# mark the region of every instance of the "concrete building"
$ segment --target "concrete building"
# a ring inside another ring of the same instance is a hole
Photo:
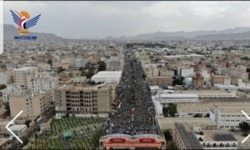
[[[102,113],[102,112],[106,113],[111,111],[111,105],[114,99],[114,94],[115,88],[108,84],[104,84],[104,85],[91,86],[85,87],[81,86],[65,85],[59,87],[55,89],[55,108],[56,112],[61,113],[74,113],[78,114],[85,113],[98,113],[98,112]]]
[[[43,72],[51,69],[51,68],[50,64],[45,63],[41,63],[39,64],[38,65],[38,70],[39,72]]]
[[[219,127],[217,128],[226,129],[239,129],[239,123],[247,121],[250,122],[242,112],[242,110],[250,116],[250,103],[244,102],[240,102],[242,103],[236,103],[232,105],[233,104],[227,103],[229,104],[224,104],[223,106],[213,105],[210,107],[210,119]]]
[[[231,78],[228,76],[214,75],[212,75],[211,78],[212,85],[218,84],[231,85]]]
[[[201,129],[205,129],[205,127],[209,125],[210,126],[214,126],[215,124],[210,120],[212,119],[206,118],[191,118],[193,119],[187,118],[170,118],[162,116],[157,116],[157,121],[161,130],[163,131],[167,129],[174,130],[175,126],[175,123],[187,123],[191,125],[192,126],[199,126],[203,128]]]
[[[148,81],[150,85],[155,86],[160,86],[162,87],[172,85],[173,80],[172,77],[166,76],[149,76],[148,78],[147,76],[147,81]]]
[[[16,85],[27,89],[29,86],[31,78],[37,74],[38,69],[34,67],[21,67],[23,68],[15,69],[12,71],[13,76],[13,80]]]
[[[10,107],[11,117],[15,117],[22,109],[23,111],[23,113],[19,116],[22,117],[35,117],[39,115],[49,109],[51,101],[52,101],[52,92],[48,91],[50,92],[46,92],[34,94],[28,94],[20,96],[10,96],[9,101]]]
[[[110,59],[112,60],[107,60],[105,61],[106,65],[106,70],[109,71],[121,71],[123,67],[123,60],[117,59]]]
[[[158,69],[157,64],[146,64],[142,66],[145,73],[147,77],[154,76],[158,76],[159,74],[159,67]]]
[[[177,105],[177,111],[179,115],[179,118],[205,118],[203,117],[209,118],[209,108],[211,105],[211,103],[204,103],[200,102],[198,103],[181,103]]]
[[[76,59],[75,60],[75,64],[74,62],[75,67],[79,69],[79,68],[83,67],[84,69],[89,60],[88,59],[78,58]]]
[[[7,74],[4,74],[4,73],[0,71],[0,85],[3,84],[7,84],[9,82],[10,78]]]
[[[181,68],[181,76],[184,77],[193,77],[194,75],[194,69],[192,68]]]
[[[73,81],[74,85],[82,85],[86,83],[87,82],[87,78],[84,76],[80,76],[82,77],[77,77],[73,78]]]
[[[99,71],[98,73],[93,76],[92,75],[91,81],[95,81],[96,83],[101,82],[114,82],[119,83],[119,80],[120,82],[122,72],[120,71]]]
[[[31,85],[30,90],[31,88],[32,93],[38,93],[42,91],[53,91],[53,90],[57,85],[58,87],[58,79],[54,77],[51,77],[49,74],[45,73],[41,73],[36,75],[31,79]]]
[[[173,131],[173,140],[178,149],[186,150],[189,149],[199,149],[199,150],[203,149],[199,141],[195,136],[189,124],[185,123],[175,123],[175,127]]]
[[[192,83],[194,86],[199,87],[203,86],[204,82],[203,84],[204,80],[203,76],[200,74],[200,73],[196,73],[194,77],[192,79]]]
[[[173,94],[159,94],[159,99],[161,104],[176,103],[191,102],[199,102],[198,97],[198,95],[196,94],[185,94],[179,93],[175,94],[175,93]]]
[[[199,127],[198,129],[198,131],[196,127],[196,130],[194,131],[195,135],[200,142],[200,143],[204,149],[209,150],[222,150],[220,149],[234,150],[238,149],[238,146],[239,144],[237,140],[233,135],[233,134],[226,130],[211,129],[203,130],[202,131]]]
[[[6,88],[2,90],[1,89],[2,97],[4,103],[9,102],[9,97],[12,96],[20,96],[24,95],[28,93],[28,90],[23,90],[19,87],[14,84],[8,84],[7,87],[8,88]]]
[[[175,91],[175,93],[180,93],[193,94],[197,94],[199,98],[236,98],[237,96],[237,91],[235,90],[229,90],[231,91],[225,90],[185,90],[181,91]]]

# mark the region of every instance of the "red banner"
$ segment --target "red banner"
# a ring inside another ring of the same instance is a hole
[[[114,143],[123,143],[127,140],[123,138],[113,138],[109,140],[111,141],[109,142]]]
[[[140,138],[139,141],[141,143],[154,143],[155,141],[155,139],[153,138]]]

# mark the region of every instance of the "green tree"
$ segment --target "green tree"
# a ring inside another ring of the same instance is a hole
[[[25,123],[28,129],[30,127],[30,123],[33,121],[30,120],[26,120]]]
[[[7,86],[4,84],[0,84],[0,90],[2,90],[6,88]]]
[[[171,141],[172,140],[172,136],[170,130],[171,129],[168,129],[164,130],[163,134],[164,132],[164,138],[165,136],[166,141]]]
[[[84,67],[80,67],[79,70],[80,71],[84,71]]]
[[[99,64],[98,71],[105,71],[106,69],[106,63],[104,61],[100,61]]]
[[[168,112],[171,117],[175,117],[175,115],[177,112],[177,104],[171,103],[170,103],[168,107]]]
[[[89,79],[90,78],[94,75],[94,71],[95,70],[91,69],[87,72],[89,73],[86,73],[86,77]]]
[[[21,140],[23,141],[23,146],[27,145],[29,141],[27,137],[25,137]]]
[[[239,126],[242,131],[246,131],[250,130],[250,126],[249,123],[245,122],[241,122],[240,124],[239,122]]]

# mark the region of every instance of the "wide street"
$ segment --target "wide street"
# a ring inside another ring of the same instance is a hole
[[[116,91],[116,98],[113,111],[108,119],[106,126],[106,130],[107,134],[118,133],[123,133],[133,135],[137,134],[156,133],[156,127],[154,119],[154,110],[153,103],[151,98],[150,89],[148,84],[145,80],[145,76],[142,68],[140,62],[136,58],[134,54],[131,50],[125,49],[125,58],[124,66],[121,79]]]

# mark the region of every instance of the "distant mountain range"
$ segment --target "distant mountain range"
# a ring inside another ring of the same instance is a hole
[[[189,40],[240,40],[250,40],[250,27],[236,27],[238,28],[234,28],[217,31],[216,30],[208,31],[197,31],[187,32],[183,31],[173,32],[157,32],[151,33],[139,34],[135,36],[125,37],[127,36],[115,37],[109,36],[104,39],[105,40],[157,40]],[[17,28],[13,25],[4,25],[4,38],[5,40],[12,39],[17,35]],[[64,39],[52,33],[46,33],[30,32],[30,35],[35,35],[39,37],[38,39],[48,39],[46,40],[55,39]]]
[[[16,27],[13,25],[9,25],[5,24],[4,27],[4,39],[7,40],[12,40],[15,38],[13,37],[18,35],[17,32],[17,27]],[[59,37],[56,35],[52,33],[42,33],[34,32],[30,32],[29,35],[36,35],[40,40],[45,39],[49,40],[51,39],[55,40],[56,39],[61,39],[63,38]]]
[[[127,37],[122,36],[124,37],[117,38],[109,36],[105,39],[107,40],[111,40],[109,39],[115,40],[113,39],[128,40],[185,40],[189,39],[194,40],[250,40],[250,27],[239,27],[235,28],[217,31],[216,30],[208,31],[197,31],[187,32],[183,31],[173,32],[159,32],[140,34],[135,36]]]

